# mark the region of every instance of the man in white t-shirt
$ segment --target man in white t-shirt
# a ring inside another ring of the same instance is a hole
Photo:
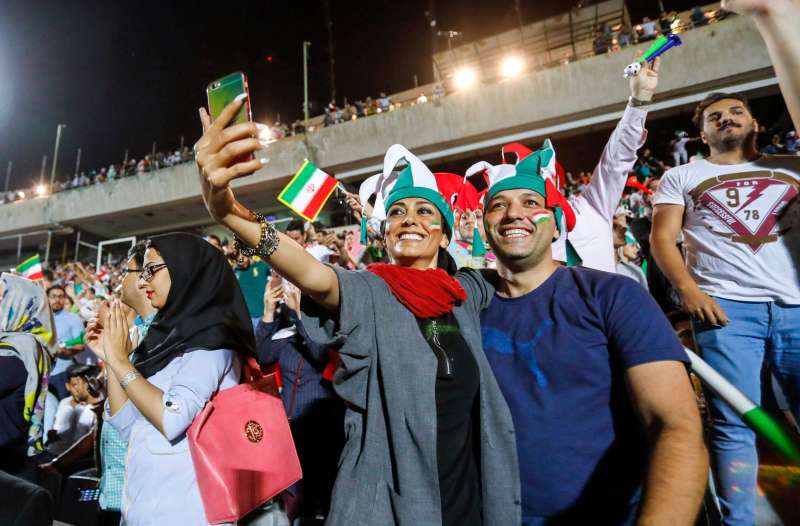
[[[800,161],[797,157],[760,155],[756,148],[757,125],[744,96],[715,93],[700,102],[693,117],[702,141],[710,147],[710,157],[671,169],[662,178],[656,193],[651,248],[659,267],[678,290],[684,305],[693,318],[694,338],[706,361],[759,405],[761,397],[760,373],[765,359],[779,383],[795,417],[800,417],[800,256]],[[711,395],[713,426],[711,438],[719,498],[724,524],[753,524],[758,466],[754,434],[725,402]],[[796,127],[800,118],[800,72],[790,65],[800,62],[800,37],[791,21],[800,18],[800,4],[786,0],[727,1],[722,6],[752,16],[767,44],[785,100]],[[682,230],[685,238],[686,262],[675,244]]]
[[[776,374],[798,418],[800,415],[800,346],[796,343],[800,335],[800,202],[796,197],[800,188],[800,157],[760,155],[755,148],[755,122],[745,100],[738,95],[712,94],[699,105],[696,114],[704,141],[711,149],[711,157],[668,170],[662,178],[656,195],[651,248],[660,267],[680,293],[685,307],[694,317],[695,338],[707,362],[755,401],[760,402],[760,372],[764,358]],[[744,499],[754,500],[757,461],[753,434],[732,410],[713,398],[714,430],[712,436],[723,512],[737,518],[745,507]],[[685,237],[686,265],[674,242],[681,229]],[[752,469],[733,469],[738,464]]]

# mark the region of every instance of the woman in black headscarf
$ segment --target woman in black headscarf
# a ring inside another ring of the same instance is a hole
[[[125,525],[162,524],[207,524],[185,433],[194,418],[216,392],[239,384],[241,359],[254,353],[254,336],[246,305],[233,272],[222,254],[198,236],[178,233],[158,236],[150,240],[138,282],[153,306],[159,310],[144,340],[131,354],[128,327],[119,299],[113,302],[102,324],[102,339],[97,352],[108,366],[108,401],[105,418],[129,445],[125,487],[121,501]]]

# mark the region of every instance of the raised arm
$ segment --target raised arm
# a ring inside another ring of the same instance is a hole
[[[640,73],[629,80],[629,91],[632,99],[627,106],[619,123],[612,133],[595,168],[591,179],[585,190],[578,199],[583,199],[603,217],[607,217],[610,224],[621,197],[630,172],[637,160],[637,150],[643,146],[647,135],[644,126],[647,115],[647,105],[651,102],[657,87],[661,59],[657,58],[652,64],[646,62]]]
[[[258,245],[261,237],[261,226],[256,215],[237,201],[229,183],[233,180],[251,174],[267,163],[266,159],[241,160],[249,157],[266,146],[258,140],[259,125],[249,122],[226,127],[241,107],[243,99],[234,101],[225,108],[217,120],[213,123],[204,108],[200,108],[200,117],[203,125],[204,133],[195,146],[197,164],[201,182],[203,199],[212,217],[231,230],[245,243],[254,247]],[[279,273],[328,310],[337,311],[339,304],[339,291],[338,278],[333,270],[322,264],[286,235],[277,232],[278,248],[266,259]]]
[[[784,99],[795,128],[800,128],[800,32],[797,27],[800,22],[800,3],[796,0],[722,0],[721,8],[750,16],[753,20],[767,46],[770,58],[775,70]]]

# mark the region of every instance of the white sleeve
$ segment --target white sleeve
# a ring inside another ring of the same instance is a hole
[[[62,434],[69,430],[72,426],[72,424],[74,409],[71,404],[71,397],[67,397],[60,402],[57,409],[53,426],[53,430],[60,434]]]
[[[197,350],[184,354],[179,368],[163,393],[162,400],[162,405],[164,409],[162,423],[165,437],[171,441],[175,440],[183,434],[206,403],[218,390],[224,377],[234,366],[234,352],[229,350]]]
[[[634,108],[628,105],[625,110],[617,126],[611,135],[595,168],[591,179],[582,195],[588,205],[596,211],[602,217],[607,218],[610,224],[623,192],[629,175],[637,159],[637,150],[643,146],[647,136],[644,126],[647,115],[647,111],[640,108]]]
[[[653,201],[654,205],[665,204],[686,205],[684,194],[684,182],[679,168],[675,168],[667,171],[662,177],[659,183],[658,188]]]
[[[133,426],[141,414],[129,398],[118,411],[112,416],[110,412],[109,400],[106,401],[104,409],[104,420],[114,428],[118,433],[123,441],[127,443],[129,439],[131,432]]]

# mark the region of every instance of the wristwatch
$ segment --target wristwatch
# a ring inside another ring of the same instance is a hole
[[[653,100],[647,101],[639,99],[638,99],[632,96],[630,96],[628,100],[628,104],[632,107],[636,108],[638,107],[647,106],[651,104]]]

